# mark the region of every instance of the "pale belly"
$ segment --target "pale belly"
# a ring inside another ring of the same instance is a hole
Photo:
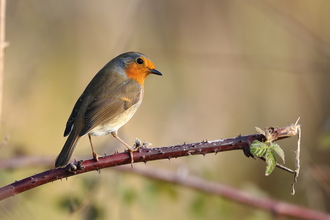
[[[109,121],[96,127],[89,132],[88,133],[89,135],[96,136],[101,136],[106,135],[112,132],[116,131],[130,120],[140,106],[140,103],[138,103],[134,105],[121,114],[115,117]]]

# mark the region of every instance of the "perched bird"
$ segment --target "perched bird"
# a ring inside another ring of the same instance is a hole
[[[98,156],[94,150],[90,136],[102,136],[110,133],[129,149],[132,160],[132,155],[133,149],[121,139],[117,135],[118,129],[128,122],[140,106],[144,96],[144,81],[149,74],[153,74],[162,76],[162,73],[155,69],[155,66],[151,60],[142,53],[134,52],[127,52],[116,57],[106,64],[93,78],[77,101],[67,122],[66,127],[64,132],[64,136],[69,135],[62,149],[55,162],[55,167],[60,167],[68,164],[76,145],[78,141],[83,135],[88,134],[94,160],[98,160]]]

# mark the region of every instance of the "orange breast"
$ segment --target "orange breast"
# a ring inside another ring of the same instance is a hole
[[[144,82],[146,78],[149,73],[148,69],[135,63],[134,63],[127,65],[126,72],[127,76],[131,78],[132,79],[136,80],[138,82],[144,87]]]

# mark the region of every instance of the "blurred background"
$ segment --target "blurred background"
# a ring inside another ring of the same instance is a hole
[[[98,1],[74,0],[70,1],[28,0],[11,0],[7,2],[6,19],[6,39],[10,44],[5,53],[4,98],[1,126],[1,139],[8,138],[8,143],[1,145],[0,159],[22,156],[35,156],[55,160],[66,139],[63,135],[66,122],[77,99],[94,75],[110,60],[123,52],[138,51],[147,55],[165,76],[149,76],[145,84],[145,99],[139,110],[127,124],[119,130],[119,136],[127,142],[133,144],[136,138],[153,143],[153,147],[167,146],[181,143],[226,138],[255,133],[255,127],[277,126],[283,127],[295,122],[299,116],[302,130],[301,174],[296,185],[296,195],[290,196],[292,175],[277,169],[268,177],[264,176],[265,162],[245,157],[241,151],[237,151],[151,162],[144,164],[134,164],[135,167],[152,167],[175,171],[181,170],[210,181],[221,182],[250,193],[304,206],[326,212],[330,210],[330,152],[330,85],[330,26],[329,1],[291,0],[249,0],[245,1],[233,0],[180,1],[170,0],[156,1],[146,0]],[[273,219],[272,214],[221,198],[182,187],[150,180],[136,175],[121,173],[109,168],[45,185],[0,202],[0,219],[120,219]],[[51,168],[54,164],[41,164],[37,166],[0,171],[0,182],[1,186]],[[125,150],[123,146],[111,136],[93,138],[94,145],[100,155]],[[297,137],[278,142],[286,153],[286,166],[293,168]],[[83,137],[74,153],[73,159],[92,158],[88,138]]]

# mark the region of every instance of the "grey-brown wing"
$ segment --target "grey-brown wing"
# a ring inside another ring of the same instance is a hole
[[[121,89],[117,90],[112,90],[112,94],[106,94],[100,97],[96,97],[90,104],[87,109],[85,113],[85,125],[79,134],[81,136],[87,133],[94,128],[110,120],[118,115],[122,113],[138,102],[141,96],[142,88],[137,82],[133,81],[126,82],[117,87]]]
[[[83,100],[83,95],[81,95],[75,104],[73,109],[66,124],[66,127],[64,133],[64,137],[68,135],[71,131],[77,115]]]

